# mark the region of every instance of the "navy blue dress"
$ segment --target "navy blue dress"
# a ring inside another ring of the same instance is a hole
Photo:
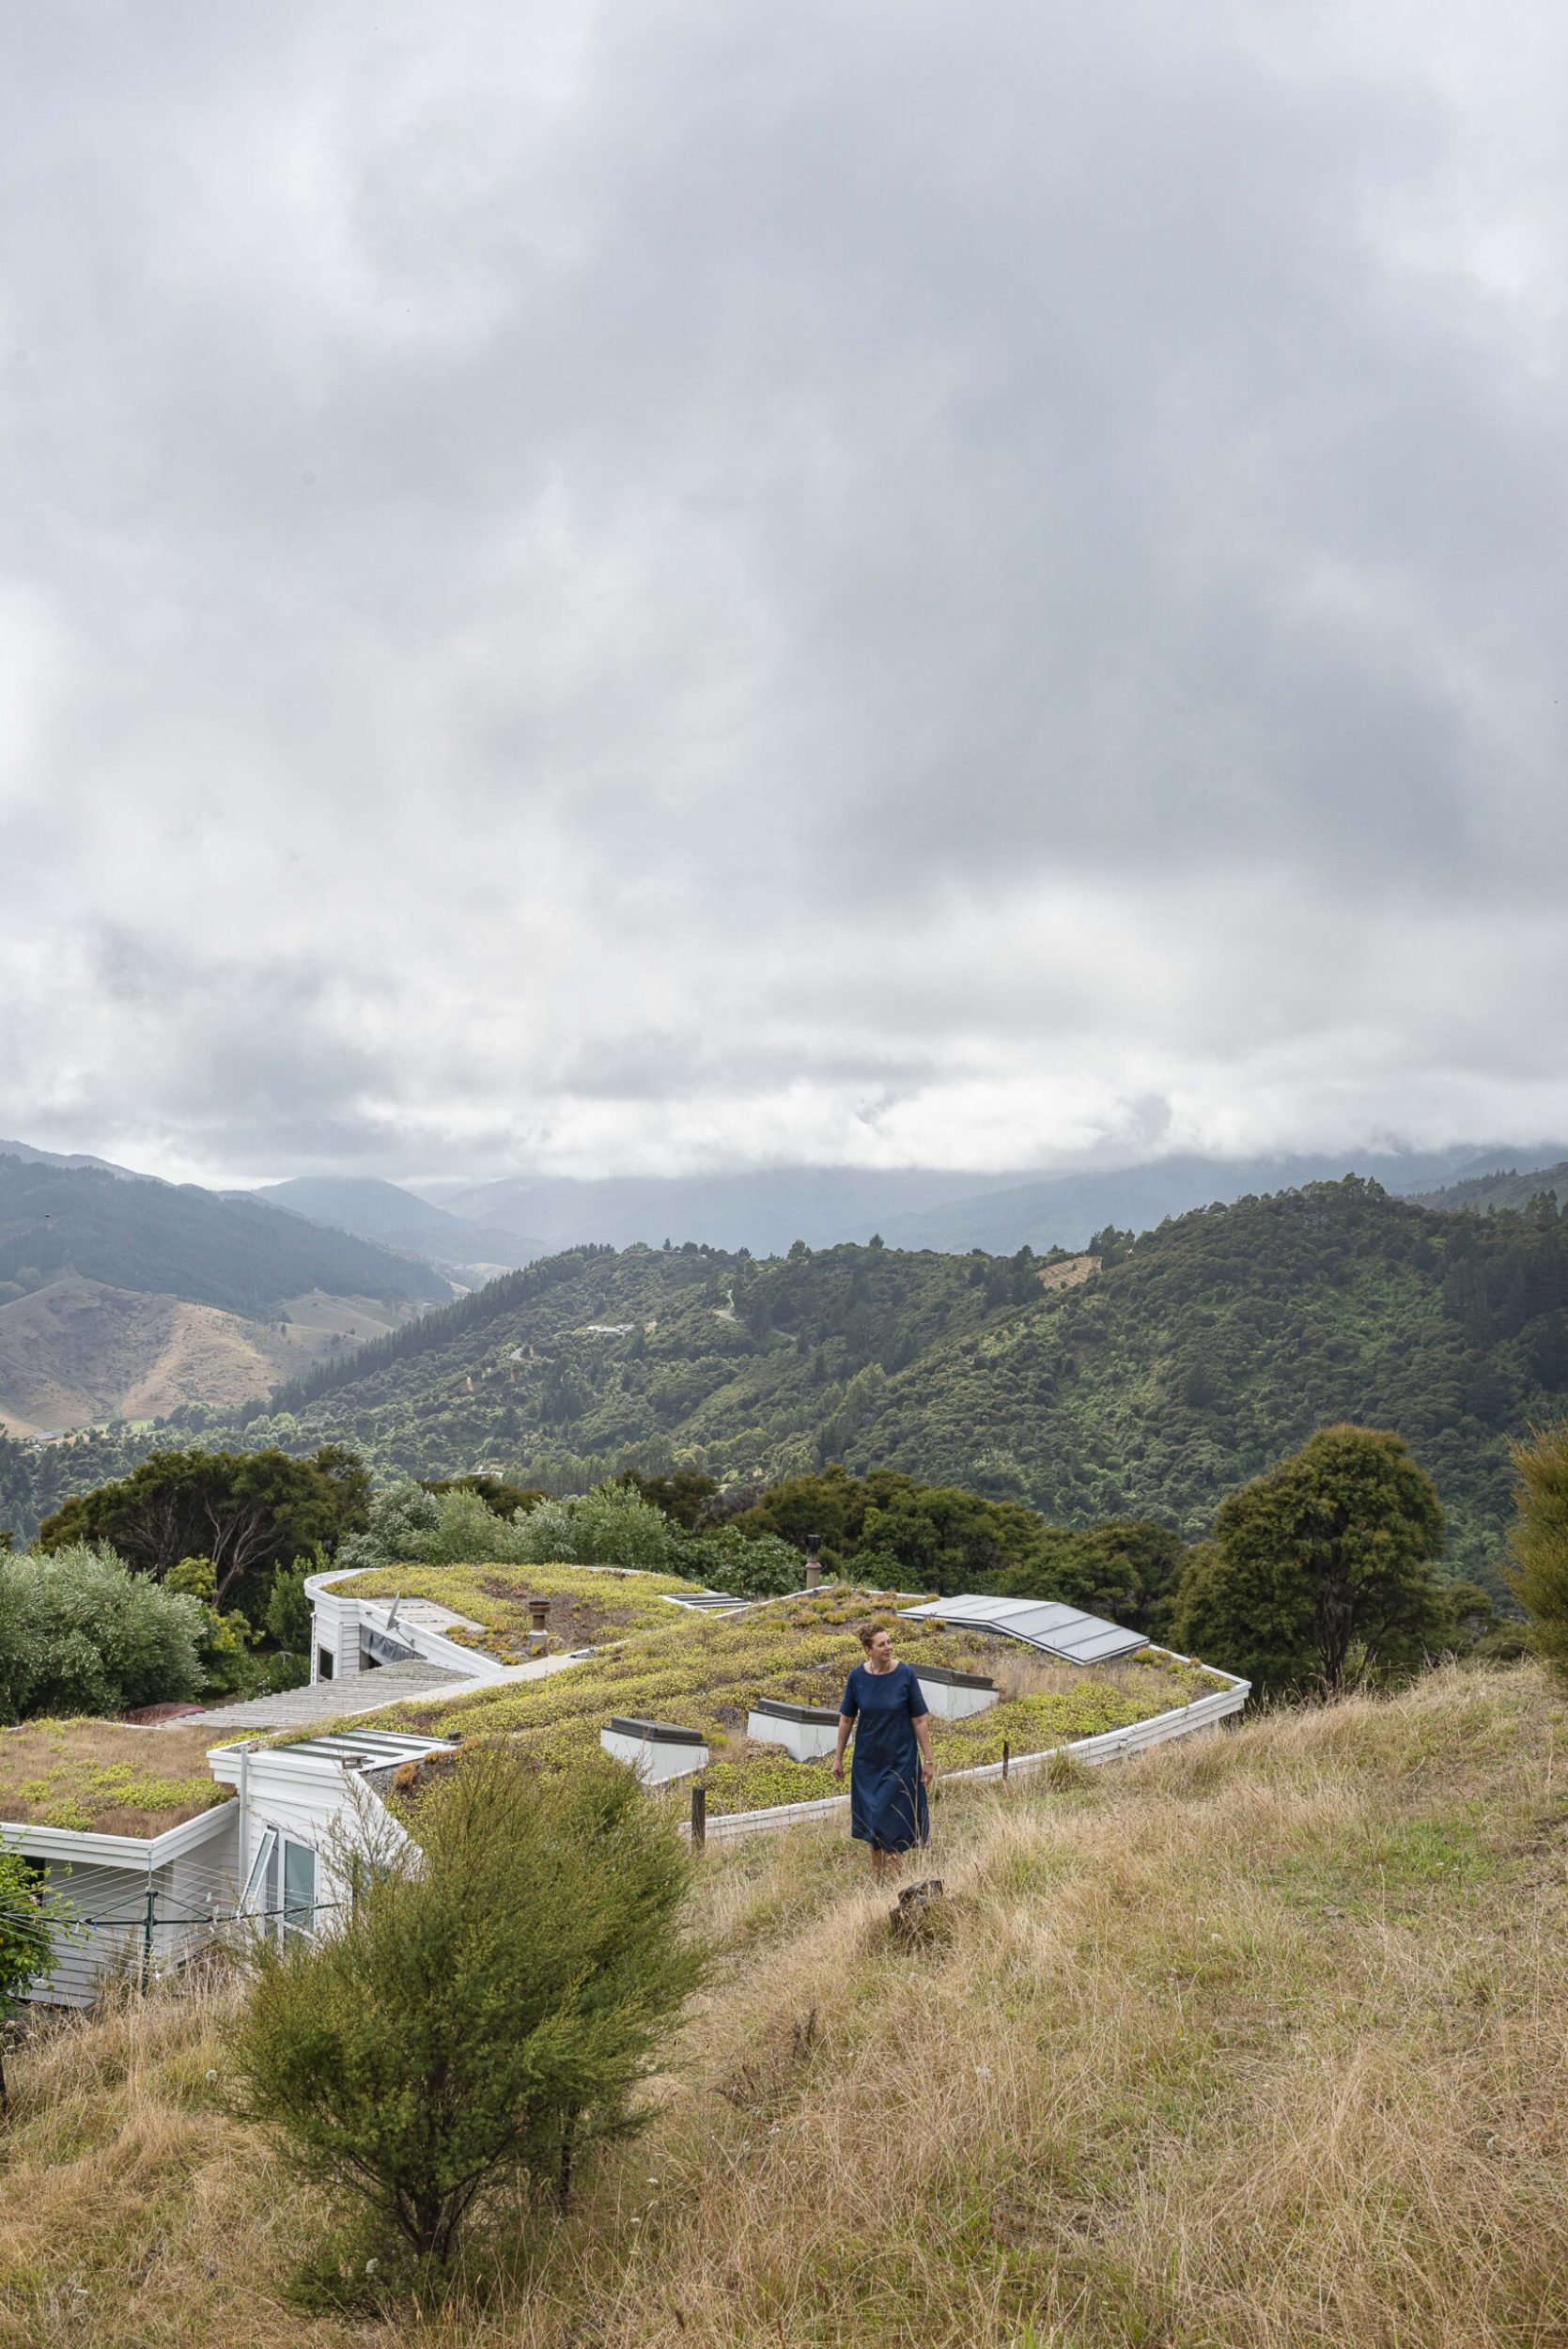
[[[851,1782],[851,1835],[887,1852],[901,1853],[929,1839],[929,1812],[913,1719],[929,1712],[913,1668],[902,1662],[882,1675],[857,1665],[849,1673],[840,1711],[856,1721]]]

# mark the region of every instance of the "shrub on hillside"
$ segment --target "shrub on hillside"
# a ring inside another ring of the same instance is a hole
[[[802,1589],[804,1581],[804,1559],[792,1544],[775,1535],[762,1534],[749,1538],[733,1528],[727,1527],[689,1538],[680,1546],[675,1569],[710,1587],[739,1597],[758,1598],[787,1595]]]
[[[1528,1617],[1534,1645],[1560,1678],[1568,1679],[1568,1420],[1563,1420],[1515,1447],[1514,1457],[1517,1479],[1514,1522],[1510,1535],[1515,1566],[1514,1590]]]
[[[79,1545],[53,1553],[0,1554],[0,1720],[14,1721],[41,1715],[115,1715],[133,1706],[194,1698],[206,1684],[201,1656],[208,1613],[197,1597],[164,1588],[131,1572],[112,1552]]]
[[[1176,1638],[1190,1654],[1246,1676],[1261,1693],[1338,1692],[1353,1678],[1392,1679],[1419,1666],[1424,1655],[1445,1645],[1452,1619],[1432,1563],[1442,1550],[1445,1524],[1435,1488],[1395,1434],[1342,1424],[1322,1431],[1280,1467],[1227,1497],[1217,1514],[1215,1538],[1192,1555],[1176,1603]]]
[[[504,2180],[524,2170],[566,2202],[576,2167],[595,2143],[637,2126],[631,2097],[665,2027],[700,1976],[701,1958],[678,1927],[691,1859],[629,1772],[597,1762],[560,1779],[543,1778],[501,1748],[474,1753],[426,1792],[410,1822],[415,1839],[398,1855],[346,1859],[353,1896],[328,1935],[267,1951],[236,2041],[250,2112],[270,2124],[304,2172],[357,2204],[384,2243],[440,2269],[449,2261],[464,2222]]]

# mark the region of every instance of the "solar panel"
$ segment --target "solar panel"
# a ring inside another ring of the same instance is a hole
[[[992,1632],[1017,1640],[1069,1661],[1086,1663],[1109,1661],[1146,1646],[1145,1636],[1063,1603],[978,1595],[958,1595],[900,1610],[903,1617]]]

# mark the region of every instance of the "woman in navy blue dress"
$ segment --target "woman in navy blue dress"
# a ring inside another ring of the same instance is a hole
[[[852,1733],[855,1742],[851,1784],[851,1836],[870,1843],[874,1878],[899,1869],[904,1852],[928,1839],[929,1820],[926,1789],[934,1774],[927,1705],[912,1667],[894,1661],[891,1632],[885,1625],[867,1623],[859,1628],[866,1661],[850,1672],[841,1707],[833,1775],[842,1781],[845,1751]]]

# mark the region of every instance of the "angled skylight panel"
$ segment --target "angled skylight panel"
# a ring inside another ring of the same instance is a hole
[[[1071,1662],[1098,1663],[1135,1652],[1147,1644],[1144,1636],[1063,1603],[963,1594],[902,1611],[912,1617],[991,1631],[1014,1638]]]

